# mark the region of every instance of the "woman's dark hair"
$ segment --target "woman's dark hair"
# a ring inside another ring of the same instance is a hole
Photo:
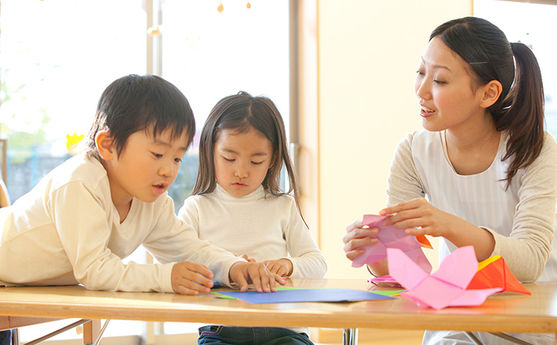
[[[482,86],[493,80],[499,81],[502,85],[502,92],[499,98],[488,110],[493,118],[497,131],[507,130],[509,134],[505,155],[502,160],[506,160],[512,157],[505,180],[508,186],[519,169],[529,166],[540,154],[544,140],[544,96],[541,72],[536,58],[531,50],[525,45],[521,43],[509,43],[504,33],[497,27],[485,19],[474,17],[465,17],[446,22],[438,27],[431,33],[430,40],[435,37],[440,37],[445,44],[467,62]]]
[[[268,97],[254,97],[244,91],[239,93],[221,99],[211,111],[206,121],[201,134],[199,146],[199,170],[192,194],[203,194],[213,192],[216,186],[216,174],[214,164],[214,147],[219,135],[219,131],[225,129],[233,130],[237,133],[245,133],[252,128],[260,132],[270,141],[273,149],[272,163],[262,183],[265,190],[275,196],[286,194],[280,190],[280,174],[284,163],[289,179],[289,189],[286,193],[293,193],[298,206],[298,194],[296,181],[287,148],[287,142],[283,120],[276,106]]]
[[[155,75],[129,75],[118,79],[111,83],[103,92],[98,103],[95,119],[87,137],[87,150],[99,159],[95,141],[96,134],[100,131],[107,130],[113,138],[117,154],[121,153],[129,136],[137,131],[151,129],[154,137],[167,129],[171,129],[171,135],[173,139],[179,138],[186,130],[187,139],[186,148],[190,145],[195,133],[195,119],[189,103],[184,95],[171,83]]]

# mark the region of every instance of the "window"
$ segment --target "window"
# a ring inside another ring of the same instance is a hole
[[[7,184],[12,202],[29,191],[43,176],[70,156],[67,148],[68,140],[86,135],[94,115],[97,101],[105,87],[117,78],[130,73],[146,74],[147,1],[139,0],[114,1],[106,0],[92,2],[83,0],[39,1],[2,0],[0,71],[2,86],[0,97],[0,137],[8,138],[8,153]],[[216,2],[167,0],[160,4],[162,24],[154,28],[161,38],[162,76],[175,84],[184,92],[194,111],[199,132],[212,106],[221,98],[241,90],[270,97],[277,105],[288,125],[289,91],[288,2],[224,1],[221,13]],[[192,189],[197,171],[196,140],[185,159],[176,181],[169,191],[178,208]]]
[[[217,101],[226,96],[242,91],[248,92],[254,96],[267,96],[274,101],[288,127],[289,93],[289,78],[288,1],[223,1],[222,13],[218,11],[218,3],[210,1],[178,0],[168,0],[162,3],[162,75],[176,85],[187,97],[194,112],[199,136],[206,118]],[[169,193],[175,199],[177,209],[192,190],[197,172],[197,139],[181,167],[181,171]]]
[[[104,88],[113,80],[123,75],[133,73],[145,73],[145,15],[141,0],[128,0],[115,2],[110,0],[90,1],[61,0],[57,1],[30,1],[2,0],[0,47],[0,72],[1,80],[0,109],[0,135],[7,138],[8,150],[7,185],[12,201],[29,191],[45,174],[70,156],[66,147],[68,136],[86,134],[94,116],[97,101]]]
[[[541,69],[544,86],[545,100],[545,117],[547,129],[557,139],[557,67],[555,63],[557,59],[557,47],[554,42],[557,29],[557,1],[555,5],[527,2],[484,0],[474,0],[474,15],[487,19],[504,31],[510,42],[521,42],[529,46],[536,55]]]
[[[274,100],[288,127],[289,91],[289,82],[288,1],[251,1],[251,8],[247,8],[247,1],[223,1],[222,13],[218,11],[216,1],[168,0],[162,4],[162,75],[180,88],[188,99],[196,117],[198,136],[209,113],[219,99],[243,90],[255,96],[264,95]],[[180,173],[169,192],[175,201],[175,205],[178,209],[193,187],[197,170],[197,157],[198,142],[196,139],[184,160]],[[182,323],[164,323],[164,334],[182,333],[188,328]],[[199,325],[189,325],[194,333]]]

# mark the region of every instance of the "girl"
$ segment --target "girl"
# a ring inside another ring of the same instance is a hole
[[[398,145],[391,168],[388,183],[388,207],[379,212],[383,215],[391,214],[390,223],[412,235],[428,235],[440,237],[440,259],[458,247],[473,245],[479,261],[494,255],[501,255],[519,280],[527,282],[557,279],[557,257],[552,245],[557,188],[557,146],[553,137],[544,131],[543,92],[540,70],[535,56],[525,44],[508,42],[503,32],[485,19],[466,17],[444,23],[434,30],[417,73],[415,91],[419,100],[424,130],[410,134]],[[376,243],[377,229],[364,229],[359,221],[348,226],[344,239],[346,256],[352,260],[362,254],[360,247]],[[426,331],[423,344],[476,344],[466,333],[450,331]],[[514,336],[535,344],[554,344],[553,334],[519,334]],[[484,344],[508,344],[502,338],[486,333],[473,333]],[[367,268],[376,275],[386,274],[385,261]]]
[[[282,278],[265,272],[262,264],[248,263],[226,251],[198,239],[196,233],[175,216],[173,202],[166,192],[175,179],[183,156],[191,142],[195,129],[195,120],[187,99],[174,85],[157,76],[129,75],[116,80],[105,89],[99,101],[94,122],[88,137],[88,151],[71,158],[45,176],[37,186],[10,206],[0,209],[0,285],[71,285],[81,283],[86,289],[120,291],[156,291],[195,295],[208,292],[213,285],[212,277],[224,283],[237,283],[245,290],[250,279],[259,291],[275,291],[276,281]],[[144,245],[162,264],[125,264],[121,261],[140,245]]]
[[[313,240],[299,211],[296,184],[287,149],[284,125],[279,112],[271,100],[264,97],[254,97],[244,92],[221,99],[212,110],[202,131],[199,149],[199,173],[191,196],[187,198],[179,212],[179,217],[195,228],[200,238],[238,255],[244,255],[257,261],[263,261],[269,271],[282,276],[312,278],[322,278],[326,271],[326,260]],[[200,328],[198,344],[264,344],[271,341],[275,344],[311,344],[307,334],[294,330],[275,328],[260,328],[208,326]],[[281,169],[285,165],[289,180],[289,193],[281,192],[279,186]]]

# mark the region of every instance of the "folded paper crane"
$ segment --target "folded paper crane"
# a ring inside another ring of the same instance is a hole
[[[383,225],[384,220],[390,216],[368,215],[364,215],[362,224],[371,227],[379,227],[379,232],[377,236],[379,241],[377,244],[363,247],[365,251],[362,255],[352,261],[352,267],[360,267],[365,264],[371,264],[387,257],[387,248],[397,248],[403,251],[425,271],[430,272],[432,267],[423,252],[421,247],[432,248],[428,239],[424,236],[414,236],[406,234],[404,230],[388,225]]]
[[[389,274],[408,291],[401,295],[414,301],[420,305],[424,305],[438,310],[450,306],[473,306],[482,304],[489,295],[501,291],[500,287],[485,289],[467,289],[478,268],[478,263],[472,246],[466,246],[457,249],[444,259],[435,273],[431,274],[425,271],[399,249],[387,248]]]
[[[485,260],[479,263],[478,270],[467,288],[470,289],[477,289],[494,288],[498,287],[502,289],[500,292],[506,291],[526,294],[531,295],[531,292],[524,287],[513,274],[506,264],[504,259],[499,255],[496,255]]]

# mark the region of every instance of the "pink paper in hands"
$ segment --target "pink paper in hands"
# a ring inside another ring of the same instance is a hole
[[[456,250],[443,260],[438,270],[432,274],[427,273],[399,249],[387,248],[389,273],[398,282],[407,289],[406,293],[400,294],[420,304],[439,310],[448,306],[473,306],[482,304],[488,296],[501,290],[501,288],[470,290],[465,289],[477,271],[478,265],[473,247],[467,246]]]
[[[378,227],[380,231],[377,236],[379,241],[376,245],[362,247],[365,251],[362,255],[352,261],[352,267],[360,267],[366,264],[371,264],[387,257],[387,248],[396,248],[401,250],[424,270],[430,273],[432,268],[422,250],[422,246],[414,236],[406,234],[403,229],[400,229],[393,226],[388,226],[382,225],[383,221],[390,216],[368,215],[364,215],[363,224],[372,227]]]
[[[393,278],[389,275],[383,275],[385,276],[376,277],[369,279],[368,278],[368,282],[373,284],[376,286],[381,287],[398,288],[402,288],[402,286]]]

